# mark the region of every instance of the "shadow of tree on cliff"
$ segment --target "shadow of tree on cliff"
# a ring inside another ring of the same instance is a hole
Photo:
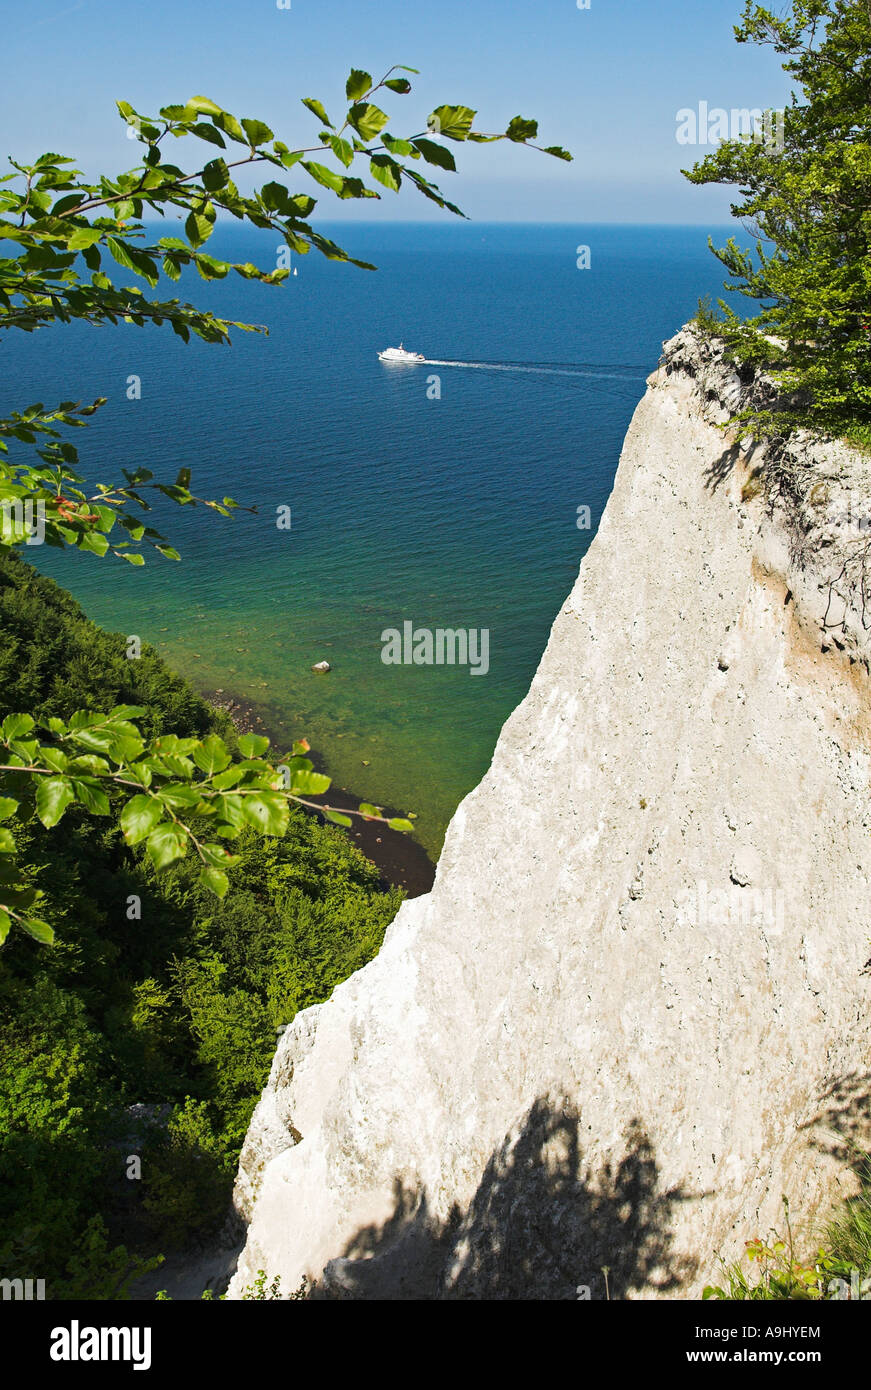
[[[850,1257],[861,1264],[867,1249],[867,1214],[871,1191],[871,1072],[852,1072],[836,1079],[820,1098],[818,1111],[802,1128],[810,1133],[811,1147],[835,1159],[841,1168],[851,1173],[856,1185],[851,1193],[843,1193],[835,1209],[829,1207],[828,1218],[834,1218],[838,1234],[835,1244],[850,1251]]]
[[[446,1218],[432,1213],[425,1192],[396,1183],[393,1212],[382,1224],[363,1227],[348,1244],[341,1257],[330,1262],[310,1298],[394,1299],[601,1299],[607,1295],[603,1267],[607,1267],[610,1297],[620,1298],[647,1285],[662,1291],[676,1288],[695,1272],[695,1262],[673,1255],[671,1229],[674,1206],[689,1197],[678,1189],[662,1190],[654,1148],[639,1122],[633,1120],[623,1136],[622,1157],[592,1173],[583,1160],[580,1119],[570,1105],[537,1099],[519,1130],[509,1135],[491,1157],[467,1210],[455,1206]]]
[[[706,469],[704,475],[706,484],[710,491],[714,492],[724,483],[746,452],[738,442],[734,442]]]
[[[871,1073],[855,1072],[837,1079],[820,1098],[820,1109],[802,1128],[815,1131],[810,1142],[814,1147],[831,1155],[867,1181],[871,1151]]]

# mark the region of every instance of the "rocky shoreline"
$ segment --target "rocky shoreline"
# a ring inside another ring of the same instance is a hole
[[[402,887],[410,899],[429,892],[433,884],[435,867],[423,847],[408,835],[390,829],[382,823],[362,820],[355,817],[351,827],[344,832],[348,837],[378,869],[385,884]],[[282,747],[287,735],[277,735],[253,702],[234,696],[224,688],[200,692],[211,707],[227,713],[238,733],[260,733],[269,737],[274,747]],[[356,811],[364,798],[334,783],[324,796],[312,798],[344,811]],[[314,749],[309,755],[317,771],[330,775],[330,768]],[[385,815],[400,816],[405,813],[397,808],[385,807]]]

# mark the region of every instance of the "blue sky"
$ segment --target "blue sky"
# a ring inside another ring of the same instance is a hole
[[[379,0],[293,0],[286,11],[273,0],[155,0],[137,4],[106,0],[31,0],[6,16],[4,78],[0,107],[5,153],[27,158],[48,149],[75,155],[87,172],[118,172],[136,161],[113,103],[123,97],[146,114],[196,93],[206,94],[240,116],[260,116],[289,144],[311,143],[319,125],[298,103],[301,96],[318,96],[332,114],[343,109],[345,75],[352,65],[380,75],[393,61],[421,68],[412,96],[391,98],[391,128],[395,134],[422,130],[427,112],[442,102],[462,102],[478,108],[478,128],[495,131],[517,114],[538,118],[542,143],[562,143],[576,156],[570,166],[516,146],[453,146],[460,173],[444,176],[445,191],[477,220],[722,223],[728,215],[728,191],[692,188],[678,173],[698,152],[675,142],[676,112],[683,107],[781,107],[789,91],[776,55],[769,50],[735,43],[732,34],[743,0],[590,0],[590,10],[580,10],[575,0]],[[378,215],[403,219],[445,217],[431,204],[404,194],[384,197]],[[337,203],[325,193],[318,211],[325,217],[372,217],[372,204]]]

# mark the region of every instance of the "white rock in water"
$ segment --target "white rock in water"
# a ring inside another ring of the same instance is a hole
[[[329,672],[331,669],[330,663],[325,660],[323,660],[311,666],[312,671],[317,672]]]
[[[581,1285],[604,1297],[603,1265],[609,1266],[611,1297],[694,1297],[751,1238],[782,1226],[784,1193],[801,1239],[827,1203],[852,1191],[831,1132],[864,1094],[871,1037],[871,981],[863,974],[871,909],[867,823],[871,764],[868,646],[857,589],[835,583],[847,551],[817,545],[819,523],[805,516],[803,542],[783,499],[740,501],[752,464],[716,427],[734,408],[734,378],[711,343],[686,330],[671,342],[629,429],[612,496],[573,591],[558,616],[529,694],[504,727],[488,774],[453,815],[432,893],[403,904],[376,959],[335,990],[329,1002],[301,1011],[282,1036],[241,1156],[235,1199],[251,1225],[229,1297],[238,1298],[262,1268],[290,1295],[306,1274],[335,1296],[576,1298]],[[856,496],[871,495],[867,462],[825,445],[828,471],[851,472]],[[823,622],[840,621],[841,650],[822,651]],[[728,665],[718,666],[728,631]]]

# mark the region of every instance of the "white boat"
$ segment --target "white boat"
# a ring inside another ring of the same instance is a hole
[[[378,354],[380,360],[387,362],[418,364],[426,361],[424,355],[405,350],[401,342],[399,348],[395,348],[391,347]]]

